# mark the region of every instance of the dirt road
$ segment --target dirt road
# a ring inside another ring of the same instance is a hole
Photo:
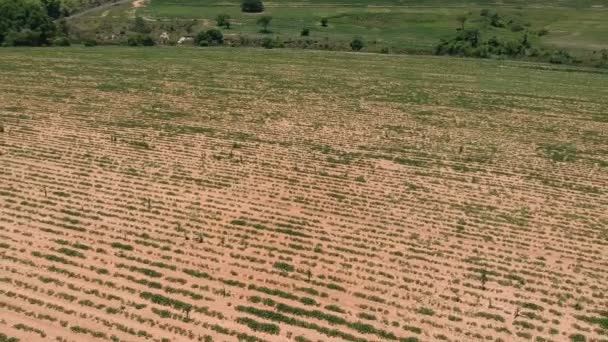
[[[94,12],[107,9],[117,5],[118,5],[131,2],[134,0],[120,0],[112,2],[103,4],[99,6],[91,8],[81,12],[77,13],[65,18],[66,19],[72,19],[80,17],[88,14]]]

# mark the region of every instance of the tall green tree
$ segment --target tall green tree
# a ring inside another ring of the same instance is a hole
[[[272,17],[270,16],[262,16],[258,18],[257,23],[257,24],[261,26],[262,28],[261,32],[265,33],[269,33],[268,26],[269,26],[271,21],[272,21]]]
[[[0,0],[0,44],[5,45],[42,45],[49,44],[54,35],[56,29],[51,17],[49,17],[46,9],[39,1],[27,0]]]

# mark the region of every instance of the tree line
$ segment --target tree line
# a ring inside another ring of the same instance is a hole
[[[0,45],[5,46],[33,46],[58,45],[70,45],[67,38],[68,30],[65,20],[56,20],[62,16],[60,0],[0,0]]]

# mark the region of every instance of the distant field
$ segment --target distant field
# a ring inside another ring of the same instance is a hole
[[[0,289],[0,338],[16,337],[24,341],[400,341],[605,341],[608,337],[608,211],[608,73],[599,70],[517,62],[309,51],[220,48],[70,48],[2,49],[0,59]]]
[[[429,50],[437,44],[440,38],[451,36],[458,25],[456,18],[472,10],[472,19],[477,18],[480,10],[486,8],[498,10],[502,14],[530,24],[533,30],[548,29],[550,33],[540,40],[545,47],[565,48],[574,51],[587,51],[608,48],[606,36],[608,29],[608,1],[472,1],[422,0],[398,1],[394,0],[374,1],[339,0],[297,1],[281,0],[266,3],[267,13],[274,17],[271,27],[274,36],[297,38],[303,27],[311,28],[311,39],[328,39],[347,42],[355,36],[360,36],[380,46],[390,47],[393,51]],[[259,15],[241,14],[238,1],[155,0],[151,0],[149,5],[141,13],[151,18],[179,18],[206,19],[211,26],[215,17],[221,13],[229,14],[235,21],[234,29],[225,32],[231,34],[243,33],[256,35],[258,31],[255,21]],[[326,28],[319,26],[322,17],[329,18],[330,25]],[[495,33],[485,32],[490,35]]]

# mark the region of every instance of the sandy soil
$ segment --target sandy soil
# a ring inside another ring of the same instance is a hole
[[[110,340],[113,335],[121,341],[238,341],[245,334],[252,340],[285,342],[300,336],[312,341],[388,341],[415,337],[422,341],[527,341],[534,337],[564,342],[576,331],[591,341],[605,340],[605,330],[576,317],[597,315],[605,309],[608,272],[606,194],[589,190],[608,185],[608,173],[582,161],[557,165],[539,155],[535,145],[543,137],[524,131],[544,124],[548,116],[564,128],[559,134],[596,129],[598,123],[576,120],[547,99],[543,115],[507,110],[495,113],[430,106],[411,107],[381,100],[345,98],[331,92],[321,95],[312,87],[276,89],[257,97],[272,82],[255,74],[231,73],[232,82],[214,82],[216,67],[204,71],[181,64],[131,62],[121,57],[81,68],[80,62],[63,57],[64,69],[50,71],[27,60],[6,60],[13,67],[12,82],[0,83],[0,101],[15,107],[1,111],[4,129],[0,141],[0,331],[26,341],[57,340],[69,341]],[[292,319],[289,325],[245,312],[246,307],[276,312]],[[265,333],[242,324],[242,318],[280,326],[278,334]],[[118,91],[106,84],[129,80],[148,74],[146,83]],[[299,81],[305,72],[284,64],[280,76]],[[343,76],[342,85],[375,84],[358,76]],[[333,321],[287,311],[291,308],[322,312]],[[43,82],[32,81],[43,69],[53,74]],[[242,65],[226,64],[221,71],[242,70]],[[369,324],[375,332],[365,334],[357,322]],[[580,149],[591,147],[589,140],[579,141]],[[187,315],[181,302],[194,306]],[[347,337],[325,333],[333,328]]]

